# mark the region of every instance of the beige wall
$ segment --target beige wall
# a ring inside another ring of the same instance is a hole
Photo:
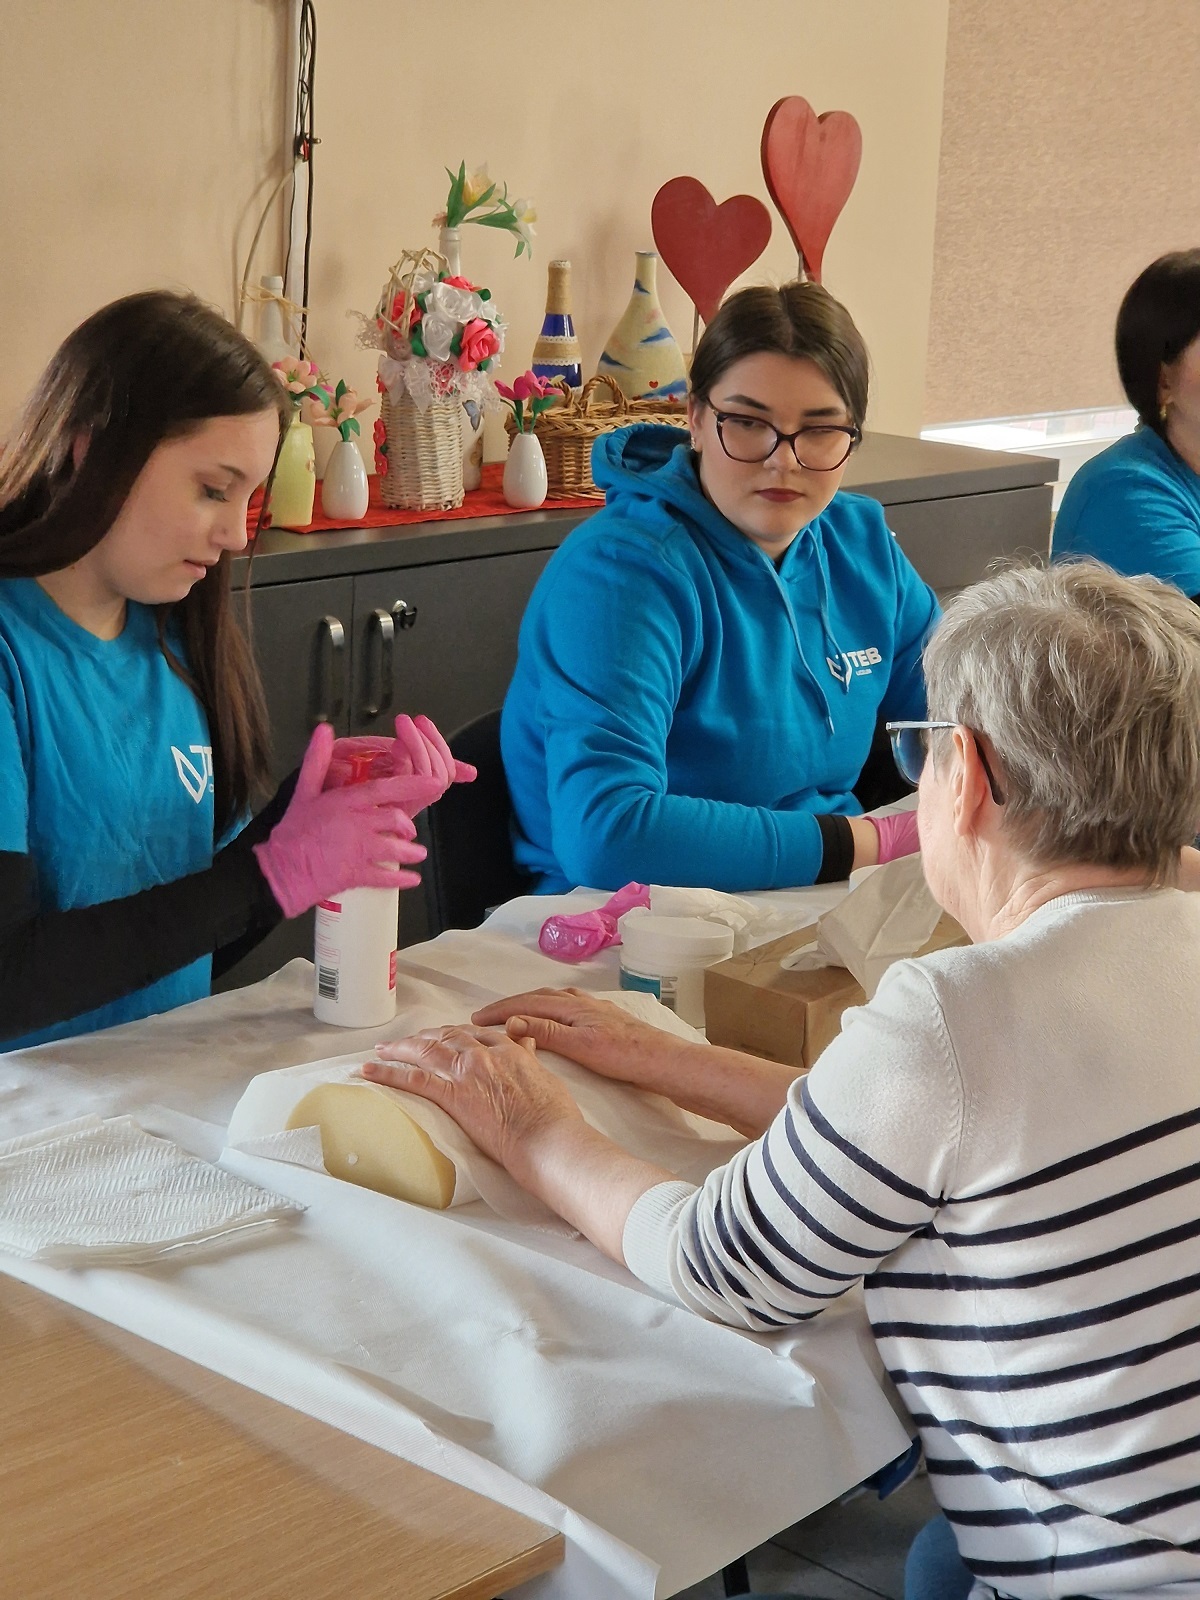
[[[948,421],[1124,404],[1112,351],[1114,316],[1124,290],[1142,268],[1165,250],[1200,246],[1200,3],[1186,0],[951,0],[928,367],[927,421]]]
[[[539,207],[534,263],[515,261],[503,235],[464,230],[464,267],[491,286],[510,323],[509,376],[525,366],[543,314],[546,261],[565,256],[574,262],[576,320],[587,363],[593,363],[630,293],[634,250],[649,246],[649,203],[662,181],[685,172],[698,176],[719,199],[744,190],[766,199],[757,153],[764,114],[780,95],[802,92],[818,110],[848,108],[864,127],[863,172],[826,253],[825,283],[851,306],[873,351],[873,426],[914,433],[921,422],[948,0],[754,0],[513,0],[501,9],[461,0],[419,7],[406,0],[318,0],[317,177],[310,338],[325,370],[369,389],[374,361],[356,348],[347,308],[371,309],[388,267],[404,247],[434,241],[429,219],[445,200],[444,165],[481,161]],[[0,0],[0,102],[5,108],[4,159],[0,167],[0,309],[6,357],[0,399],[0,438],[55,342],[89,310],[120,293],[151,284],[186,284],[232,311],[240,262],[290,133],[291,3],[281,0]],[[796,258],[778,217],[771,246],[752,276],[790,277]],[[689,303],[663,270],[664,309],[682,343],[690,339]],[[270,229],[256,271],[280,267]]]

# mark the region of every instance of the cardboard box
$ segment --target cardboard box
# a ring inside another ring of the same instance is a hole
[[[865,1003],[865,992],[846,968],[832,966],[805,971],[784,970],[779,963],[784,957],[816,940],[818,927],[814,924],[706,968],[704,986],[705,1030],[710,1042],[807,1070],[840,1030],[842,1014],[847,1008]],[[930,938],[917,953],[921,954],[970,942],[959,924],[944,912]]]

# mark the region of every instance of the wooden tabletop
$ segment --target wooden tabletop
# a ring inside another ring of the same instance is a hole
[[[3,1592],[28,1600],[132,1600],[347,1600],[486,1600],[562,1562],[563,1537],[516,1513],[83,1313],[0,1273],[0,1506]]]

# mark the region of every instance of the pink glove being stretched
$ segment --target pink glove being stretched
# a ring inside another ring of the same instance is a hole
[[[914,809],[887,816],[870,816],[866,820],[870,822],[878,835],[879,846],[878,863],[882,864],[920,851],[920,844],[917,826],[917,814]]]
[[[617,924],[620,917],[634,906],[650,907],[650,892],[647,886],[633,881],[618,891],[598,910],[581,913],[553,915],[543,923],[539,936],[539,948],[547,955],[565,962],[576,962],[588,959],[608,947],[621,942]]]
[[[400,862],[420,862],[426,855],[424,847],[412,842],[416,830],[405,809],[406,778],[380,778],[323,792],[334,743],[332,727],[324,722],[313,731],[288,808],[266,840],[251,847],[268,884],[285,917],[292,918],[329,897],[356,887],[412,888],[420,883],[419,873],[401,870]]]
[[[439,731],[430,719],[402,714],[395,719],[395,738],[380,736],[354,736],[336,740],[325,782],[326,789],[341,787],[350,781],[352,771],[366,754],[375,757],[370,776],[410,780],[403,805],[410,817],[440,797],[454,782],[470,782],[476,778],[476,769],[467,763],[456,761]]]

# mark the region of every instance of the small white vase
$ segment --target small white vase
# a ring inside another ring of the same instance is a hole
[[[541,505],[547,497],[548,487],[546,464],[540,440],[534,433],[520,432],[514,435],[511,441],[502,479],[503,496],[507,504],[515,508],[533,509]]]
[[[339,439],[329,458],[322,483],[321,500],[323,514],[331,520],[344,518],[353,521],[361,520],[366,514],[369,498],[369,488],[366,467],[357,445],[353,439]]]

